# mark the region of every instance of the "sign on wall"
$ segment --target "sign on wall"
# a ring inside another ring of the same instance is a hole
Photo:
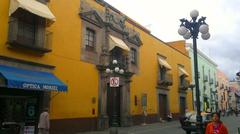
[[[35,130],[35,126],[24,126],[24,134],[34,134]]]
[[[119,87],[119,77],[110,77],[110,87]]]

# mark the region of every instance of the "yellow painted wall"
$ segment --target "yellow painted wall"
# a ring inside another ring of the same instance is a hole
[[[135,106],[134,103],[134,95],[139,96],[136,98],[139,98],[139,103],[141,103],[140,98],[141,98],[141,94],[144,93],[148,94],[148,107],[147,112],[151,114],[159,112],[157,110],[158,105],[156,91],[158,67],[157,54],[158,53],[162,55],[167,57],[167,62],[171,65],[172,69],[169,73],[173,74],[173,84],[170,88],[169,95],[169,101],[170,112],[175,113],[179,113],[180,108],[179,105],[178,78],[179,80],[178,69],[178,64],[181,64],[185,66],[185,69],[190,75],[187,79],[191,81],[191,68],[190,58],[184,55],[178,51],[168,46],[162,42],[154,38],[148,34],[141,32],[141,38],[143,42],[143,46],[141,46],[140,51],[140,70],[141,70],[139,74],[133,77],[133,81],[131,87],[131,99],[132,101],[131,106],[131,110],[132,114],[141,114],[142,112],[141,105]],[[187,106],[189,110],[192,110],[192,98],[191,91],[188,91],[187,98]]]
[[[172,47],[177,49],[178,50],[182,53],[188,56],[189,56],[188,51],[186,49],[186,45],[185,47],[186,41],[185,40],[181,40],[179,41],[167,42],[168,44],[172,46]]]
[[[98,73],[96,69],[95,65],[90,64],[80,61],[81,24],[81,20],[78,13],[79,13],[80,1],[78,0],[71,0],[71,3],[64,0],[51,0],[49,6],[51,10],[58,20],[47,29],[53,33],[52,52],[46,54],[42,56],[32,54],[21,51],[16,51],[8,49],[6,45],[7,40],[8,28],[8,14],[9,0],[1,0],[0,3],[0,55],[36,62],[44,64],[48,64],[56,66],[56,67],[53,73],[64,82],[68,85],[68,92],[64,93],[58,93],[52,92],[52,96],[56,96],[51,100],[50,116],[52,119],[67,118],[94,117],[98,115],[92,115],[92,109],[98,110],[98,103],[92,104],[92,98],[95,97],[98,101]]]

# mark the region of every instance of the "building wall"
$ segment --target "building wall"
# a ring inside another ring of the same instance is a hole
[[[52,92],[52,97],[51,101],[50,114],[51,119],[73,118],[90,117],[96,117],[97,115],[92,115],[92,109],[98,110],[98,106],[97,102],[93,105],[92,100],[94,97],[97,101],[98,91],[98,73],[95,66],[84,62],[80,61],[81,21],[78,14],[80,2],[77,0],[71,1],[73,2],[67,4],[63,1],[51,1],[50,8],[58,20],[49,27],[48,30],[53,32],[52,52],[48,53],[44,55],[33,54],[30,52],[8,49],[6,42],[7,42],[8,24],[8,14],[9,0],[5,1],[1,1],[1,20],[0,24],[3,35],[1,35],[0,42],[0,47],[1,55],[24,60],[56,66],[56,67],[53,73],[57,76],[67,84],[69,89],[67,93],[58,93]],[[74,23],[74,25],[68,21],[66,21],[66,16]],[[67,10],[63,13],[61,9],[73,9],[71,10]]]
[[[238,94],[240,90],[240,86],[239,81],[235,80],[237,81],[230,81],[229,83],[231,95],[230,104],[231,102],[231,107],[234,109],[238,109],[238,98],[239,98]]]
[[[208,110],[205,103],[204,105],[204,96],[208,98],[209,106],[210,109],[209,110],[214,110],[216,109],[215,98],[216,98],[215,96],[216,86],[216,75],[217,65],[207,56],[202,52],[199,49],[198,51],[198,63],[199,81],[199,87],[200,93],[201,109],[205,111]],[[189,55],[191,57],[192,63],[192,76],[193,82],[195,78],[194,67],[193,52],[192,45],[188,43]],[[196,100],[195,96],[194,95],[194,100]],[[205,77],[207,78],[204,78]],[[213,80],[210,80],[211,79]],[[211,81],[213,82],[210,82]]]
[[[56,1],[51,1],[50,6],[57,19],[56,23],[52,25],[50,29],[56,33],[53,37],[57,40],[54,40],[53,44],[60,44],[65,47],[61,49],[59,48],[55,48],[61,52],[59,53],[64,53],[65,58],[68,55],[74,60],[68,63],[69,67],[71,67],[75,60],[77,62],[73,65],[80,71],[78,72],[74,71],[74,78],[71,78],[73,85],[69,85],[69,91],[66,96],[68,101],[61,102],[59,99],[64,100],[61,95],[58,95],[52,103],[52,106],[55,112],[52,112],[52,118],[61,118],[84,117],[92,116],[91,113],[91,108],[96,108],[97,103],[93,106],[91,103],[91,98],[96,96],[98,92],[97,89],[98,89],[97,80],[98,76],[94,65],[78,61],[81,53],[79,52],[81,39],[79,35],[81,35],[81,21],[77,15],[80,3],[77,1],[67,4],[62,1],[54,2]],[[178,103],[179,99],[174,96],[178,95],[177,85],[178,87],[178,73],[177,64],[181,64],[185,65],[187,71],[190,73],[191,67],[189,66],[190,62],[188,57],[177,51],[173,49],[166,44],[141,30],[130,24],[126,24],[135,28],[136,31],[140,33],[140,36],[143,43],[139,53],[140,55],[140,72],[133,77],[131,85],[131,109],[132,114],[142,114],[142,109],[138,107],[133,106],[134,96],[135,95],[139,96],[144,93],[148,93],[148,108],[147,110],[149,114],[156,114],[157,110],[156,99],[156,92],[157,70],[158,65],[157,60],[157,52],[169,58],[167,60],[173,68],[172,72],[174,77],[174,83],[170,90],[170,104]],[[99,10],[103,11],[105,7],[102,7],[94,1],[88,1],[90,5]],[[170,105],[171,112],[175,113],[179,112],[179,105]],[[191,109],[191,95],[188,95],[187,101],[189,109]],[[68,105],[69,109],[63,109],[59,108],[60,103],[62,105]],[[66,21],[66,16],[74,22],[74,25]],[[62,13],[62,8],[73,9]],[[81,102],[87,102],[84,106]],[[76,110],[76,105],[80,106]],[[71,43],[67,42],[71,39]],[[88,74],[84,74],[84,72],[88,72]],[[75,112],[70,112],[74,109]],[[71,116],[67,115],[68,112]],[[83,105],[84,109],[81,108]],[[73,70],[69,68],[68,70]],[[72,104],[71,99],[73,102]]]
[[[148,98],[148,111],[150,114],[154,114],[158,112],[157,109],[156,87],[157,77],[158,64],[157,57],[157,53],[167,57],[167,62],[171,65],[172,69],[170,72],[173,76],[173,84],[170,88],[169,92],[170,98],[169,97],[170,111],[173,113],[179,113],[180,105],[179,107],[179,99],[178,84],[178,77],[179,75],[178,64],[181,64],[185,66],[185,68],[190,75],[191,76],[191,70],[190,61],[189,57],[186,56],[180,52],[164,43],[161,41],[147,34],[143,33],[141,33],[141,37],[144,45],[141,47],[140,54],[140,63],[140,73],[133,77],[133,79],[131,89],[132,102],[133,102],[133,98],[135,94],[140,97],[141,93],[147,93],[149,97]],[[186,91],[188,92],[187,99],[187,106],[190,111],[192,108],[192,101],[191,91]],[[133,105],[135,103],[132,103],[132,110],[131,112],[134,114],[141,114],[141,105],[137,106]],[[191,81],[191,77],[190,77],[186,78]],[[178,104],[178,105],[174,105],[174,104]]]
[[[96,65],[85,62],[81,60],[82,32],[82,22],[79,14],[80,4],[80,0],[72,0],[71,2],[67,2],[64,0],[50,0],[49,7],[56,17],[56,22],[46,29],[53,32],[52,48],[52,52],[42,55],[36,54],[26,50],[22,51],[14,49],[10,49],[7,47],[8,23],[9,19],[8,14],[9,0],[5,0],[0,2],[0,27],[1,31],[0,36],[0,55],[4,55],[4,56],[18,59],[55,66],[53,73],[68,85],[68,92],[64,93],[60,92],[51,92],[50,109],[50,117],[52,121],[59,119],[63,120],[68,118],[70,122],[71,119],[90,118],[94,119],[98,117],[98,112],[99,76],[97,68],[96,70]],[[131,115],[142,115],[142,108],[139,100],[138,99],[139,105],[134,105],[134,96],[136,96],[140,99],[142,94],[147,94],[147,113],[150,115],[157,115],[158,111],[157,92],[156,85],[157,87],[157,78],[158,66],[157,53],[167,57],[167,62],[171,65],[172,69],[170,72],[173,76],[173,84],[169,90],[169,104],[170,112],[178,114],[180,109],[179,98],[180,95],[178,87],[179,75],[178,64],[183,65],[187,72],[191,75],[190,58],[147,32],[139,29],[139,26],[135,26],[128,22],[127,25],[133,28],[140,33],[140,37],[143,45],[140,47],[139,58],[139,72],[133,76],[130,88],[130,99]],[[187,91],[186,98],[188,110],[192,110],[192,100],[191,91]],[[104,7],[93,0],[87,2],[92,6],[98,10],[104,11]],[[95,129],[96,122],[95,120],[89,124],[95,127],[87,129]],[[191,77],[186,78],[191,81]],[[80,127],[74,125],[71,127]],[[71,126],[70,124],[66,126]]]
[[[229,80],[225,74],[220,70],[218,70],[217,73],[218,89],[217,87],[218,95],[218,106],[221,111],[226,111],[228,108],[228,94],[229,84]]]

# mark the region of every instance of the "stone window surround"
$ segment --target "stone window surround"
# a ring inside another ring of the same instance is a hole
[[[85,37],[84,38],[84,42],[85,48],[86,50],[95,51],[96,45],[96,34],[95,30],[92,29],[87,27],[86,30]]]
[[[96,64],[96,66],[99,62],[99,58],[101,50],[103,39],[104,34],[103,33],[103,29],[95,25],[94,24],[84,20],[82,20],[82,33],[81,35],[82,41],[80,45],[81,51],[81,57],[80,59],[86,62],[93,63],[91,64]],[[94,31],[95,33],[95,43],[94,50],[90,50],[86,49],[85,41],[86,31],[88,29],[90,29]]]
[[[130,57],[131,55],[130,61],[131,59],[131,63],[136,65],[137,63],[137,57],[138,59],[137,54],[137,50],[135,48],[131,48],[130,51],[131,51],[130,55],[131,53]]]

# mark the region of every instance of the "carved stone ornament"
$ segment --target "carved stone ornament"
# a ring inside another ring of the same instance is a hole
[[[97,10],[86,1],[88,0],[81,0],[81,7],[80,14],[82,18],[97,25],[102,27],[104,24],[108,24],[112,28],[126,35],[127,36],[126,39],[130,42],[138,46],[140,46],[142,43],[140,38],[140,34],[137,32],[132,28],[126,26],[126,24],[125,24],[128,18],[124,15],[123,15],[113,10],[117,10],[112,7],[112,6],[101,0],[96,2],[99,2],[105,6],[105,10],[104,12]]]

